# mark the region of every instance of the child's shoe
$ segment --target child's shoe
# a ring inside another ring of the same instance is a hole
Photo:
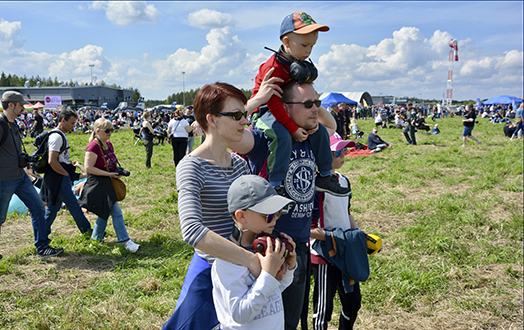
[[[317,174],[315,181],[316,190],[322,192],[326,192],[336,196],[348,196],[351,192],[350,188],[341,187],[335,176],[331,175],[326,176],[322,176],[319,174]]]
[[[128,240],[125,245],[125,249],[133,253],[137,252],[140,247],[140,245],[135,243],[132,240]]]

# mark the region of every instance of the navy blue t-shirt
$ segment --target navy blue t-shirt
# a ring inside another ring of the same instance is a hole
[[[291,236],[296,243],[304,243],[308,242],[310,235],[311,222],[314,202],[316,166],[315,158],[309,141],[299,142],[293,140],[291,156],[288,171],[284,180],[285,196],[295,201],[297,203],[289,209],[287,214],[281,216],[278,220],[275,227],[275,231],[279,232],[283,232]],[[261,130],[251,130],[255,141],[253,149],[247,155],[249,159],[252,172],[257,175],[263,170],[269,151],[268,141]]]

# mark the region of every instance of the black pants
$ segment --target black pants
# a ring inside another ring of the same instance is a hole
[[[144,144],[146,151],[146,163],[145,161],[146,168],[151,168],[151,160],[153,152],[153,146],[154,144],[152,140],[144,140]]]
[[[173,137],[175,138],[171,138],[171,142],[173,150],[173,158],[175,165],[176,166],[185,155],[187,147],[187,138],[183,138]]]
[[[353,291],[349,293],[345,293],[342,283],[342,277],[340,269],[330,264],[313,264],[314,287],[313,298],[314,313],[313,320],[313,330],[324,330],[328,329],[328,323],[331,319],[333,308],[334,295],[338,292],[342,308],[339,320],[339,330],[352,330],[357,317],[358,312],[361,306],[361,295],[358,282],[353,285]]]

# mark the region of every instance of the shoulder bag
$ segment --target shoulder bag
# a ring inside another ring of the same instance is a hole
[[[121,201],[125,199],[126,195],[126,186],[124,182],[118,178],[114,178],[110,177],[111,183],[117,197],[117,201]],[[97,142],[102,150],[104,154],[108,154],[101,142],[97,139]],[[102,155],[107,171],[110,172],[106,161],[104,155]],[[118,164],[118,159],[117,162]]]

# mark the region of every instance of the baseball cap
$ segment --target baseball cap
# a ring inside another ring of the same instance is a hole
[[[290,32],[294,32],[298,34],[307,34],[317,30],[324,32],[329,31],[329,27],[325,25],[321,25],[316,23],[311,16],[304,12],[293,12],[293,13],[285,17],[281,24],[280,33],[280,39],[286,34]]]
[[[350,147],[351,148],[356,146],[355,142],[351,140],[343,140],[341,136],[337,133],[334,133],[330,138],[330,147],[331,151],[337,151],[341,150],[346,147]]]
[[[228,191],[227,199],[228,201],[228,209],[229,213],[233,213],[238,210],[242,210],[249,209],[258,213],[265,214],[274,214],[289,204],[296,203],[292,200],[279,195],[278,195],[274,188],[270,185],[268,181],[261,177],[256,175],[243,175],[235,180],[231,185]]]
[[[3,102],[12,102],[14,103],[19,102],[23,104],[29,104],[29,102],[25,101],[22,94],[18,92],[14,91],[7,91],[3,93],[1,100]]]

